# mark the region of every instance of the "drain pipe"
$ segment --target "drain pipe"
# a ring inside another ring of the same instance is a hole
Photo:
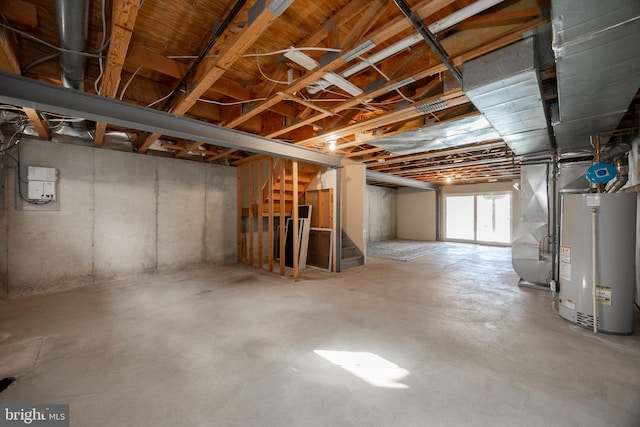
[[[596,261],[597,259],[597,234],[596,230],[597,224],[597,208],[591,208],[592,224],[592,293],[593,315],[593,331],[596,335],[598,333],[597,322],[597,312],[596,289],[597,267]]]
[[[558,270],[559,262],[558,258],[560,235],[558,223],[559,201],[558,191],[557,187],[558,183],[558,158],[557,149],[553,148],[552,162],[551,181],[552,185],[551,190],[551,198],[553,206],[550,227],[551,229],[550,234],[552,237],[552,280],[554,287],[554,289],[559,279],[559,275]]]
[[[62,80],[64,87],[71,88],[78,90],[84,90],[84,77],[85,59],[83,55],[75,52],[82,52],[86,51],[88,31],[88,22],[89,2],[85,0],[55,0],[55,10],[59,37],[60,47],[74,52],[61,52],[60,55],[60,60],[62,72]]]

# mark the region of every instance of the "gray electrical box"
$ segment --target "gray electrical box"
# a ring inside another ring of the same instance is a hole
[[[55,168],[28,166],[27,169],[26,180],[21,177],[21,187],[22,197],[29,201],[43,203],[54,201],[56,200],[56,191],[57,171]]]
[[[59,172],[56,168],[35,166],[21,166],[15,176],[16,189],[15,202],[15,209],[21,211],[60,211],[60,199]]]

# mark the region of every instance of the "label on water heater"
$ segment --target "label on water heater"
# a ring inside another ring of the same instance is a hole
[[[586,206],[589,207],[599,207],[600,205],[600,195],[595,194],[597,195],[587,195],[586,198]]]
[[[561,246],[560,257],[560,262],[568,264],[571,264],[571,248],[567,246]]]
[[[611,287],[597,285],[595,290],[596,294],[596,301],[598,304],[607,305],[611,305],[611,301],[612,289]]]
[[[572,300],[566,299],[562,301],[562,304],[567,308],[571,310],[574,310],[575,308],[575,304]]]

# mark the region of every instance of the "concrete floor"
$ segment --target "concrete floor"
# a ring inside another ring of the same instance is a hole
[[[0,302],[0,372],[18,376],[18,380],[0,395],[0,402],[70,403],[72,426],[605,426],[640,426],[640,333],[628,337],[597,335],[567,323],[552,311],[548,293],[517,287],[517,277],[510,267],[510,249],[446,243],[440,251],[409,262],[370,259],[370,264],[336,275],[306,269],[299,283],[244,267],[222,267],[77,289],[61,293]],[[340,362],[360,377],[321,357],[315,350],[334,351],[333,357],[357,356],[357,362]]]

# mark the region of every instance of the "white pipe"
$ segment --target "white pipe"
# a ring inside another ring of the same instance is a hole
[[[428,26],[430,32],[435,34],[451,27],[468,18],[486,10],[500,3],[505,0],[479,0]],[[413,34],[374,54],[368,57],[366,62],[360,62],[351,67],[341,74],[343,77],[347,78],[356,73],[370,66],[370,64],[375,64],[392,56],[399,52],[420,42],[424,41],[423,37],[419,34]]]
[[[504,0],[479,0],[442,19],[428,26],[429,31],[435,34],[446,29],[451,27],[464,20],[496,5],[502,2]]]
[[[597,312],[596,291],[596,287],[597,267],[596,263],[597,257],[597,234],[596,230],[597,222],[597,208],[591,208],[592,220],[592,293],[593,315],[593,332],[597,334],[598,333],[597,322]]]

